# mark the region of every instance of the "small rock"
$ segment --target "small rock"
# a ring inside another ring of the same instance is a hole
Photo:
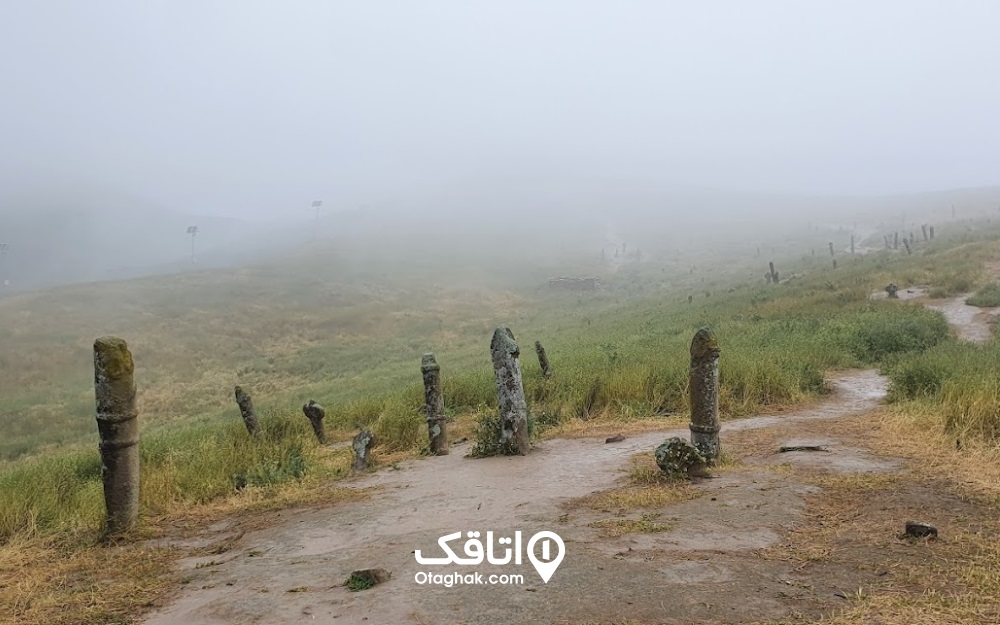
[[[622,434],[617,434],[617,435],[610,437],[607,438],[605,442],[606,444],[620,442],[625,440],[625,438]]]
[[[910,538],[937,538],[938,534],[937,528],[928,523],[917,521],[906,521],[904,536]]]
[[[788,452],[826,452],[830,451],[824,446],[820,445],[784,445],[779,448],[779,452],[783,453]]]

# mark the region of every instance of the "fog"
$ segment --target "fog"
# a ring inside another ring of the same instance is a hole
[[[996,185],[1000,150],[1000,84],[996,79],[1000,6],[990,0],[865,2],[620,2],[564,0],[537,2],[201,2],[49,1],[4,3],[0,11],[0,241],[11,245],[7,262],[20,268],[22,286],[177,269],[188,259],[186,226],[198,222],[204,247],[200,262],[226,264],[260,256],[262,247],[294,246],[321,232],[342,234],[366,215],[372,226],[428,224],[454,238],[501,225],[542,230],[571,219],[602,235],[612,217],[647,231],[691,215],[756,220],[811,211],[844,220],[887,196]],[[322,198],[321,228],[310,203]]]

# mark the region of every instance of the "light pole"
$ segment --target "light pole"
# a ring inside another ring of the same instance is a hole
[[[198,226],[189,226],[186,231],[191,237],[191,262],[195,264],[195,237],[198,232]]]

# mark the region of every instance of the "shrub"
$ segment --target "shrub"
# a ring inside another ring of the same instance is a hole
[[[1000,307],[1000,283],[991,283],[981,289],[974,295],[966,299],[966,305],[989,308],[994,307]]]

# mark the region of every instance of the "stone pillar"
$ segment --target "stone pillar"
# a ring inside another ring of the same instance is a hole
[[[358,433],[352,441],[352,447],[355,457],[352,470],[359,471],[367,470],[371,465],[371,449],[375,444],[375,438],[370,430],[366,429]]]
[[[852,235],[850,241],[850,246],[851,254],[854,255],[855,253],[855,239],[854,235]]]
[[[495,330],[491,343],[491,351],[495,374],[501,423],[501,443],[512,443],[520,455],[526,455],[530,448],[527,426],[527,407],[525,398],[519,361],[519,348],[510,329],[504,325]]]
[[[540,341],[535,341],[535,347],[536,355],[537,355],[540,367],[545,378],[549,378],[552,376],[552,372],[546,352]]]
[[[325,445],[327,442],[323,420],[325,417],[325,410],[321,405],[310,399],[308,403],[304,404],[302,408],[304,414],[309,420],[319,443]]]
[[[923,238],[925,242],[929,241],[928,230],[927,225],[923,223],[921,227],[922,229]]]
[[[834,259],[832,259],[832,265],[833,269],[837,269],[837,261],[834,257]]]
[[[253,436],[258,436],[259,425],[257,418],[252,405],[252,401],[250,395],[244,391],[241,386],[235,386],[235,398],[241,413],[242,418],[249,433]]]
[[[710,465],[715,463],[719,458],[720,452],[719,433],[721,428],[719,416],[719,378],[718,363],[720,351],[716,338],[709,328],[705,327],[698,330],[692,341],[690,350],[691,358],[689,377],[691,416],[690,428],[692,445],[702,453]]]
[[[897,290],[898,292],[898,288],[895,284],[891,283],[884,290],[888,293],[888,298],[898,299]]]
[[[904,237],[903,241],[906,251],[908,255],[912,253],[910,245],[910,242],[905,238]]]
[[[440,367],[436,361],[433,353],[427,353],[422,356],[421,367],[425,392],[426,420],[428,428],[430,453],[434,455],[445,455],[449,453],[444,406],[444,402],[440,378]]]
[[[114,337],[97,338],[94,345],[96,416],[100,439],[99,446],[102,464],[102,476],[106,513],[106,531],[109,536],[119,534],[134,526],[138,517],[140,476],[139,457],[139,439],[133,359],[125,341]]]
[[[934,226],[930,226],[929,229],[929,236],[930,240],[933,240],[935,235],[935,231]]]
[[[899,238],[898,231],[894,233],[893,244],[893,249],[898,250],[899,246]]]
[[[830,242],[828,243],[829,247],[829,251],[832,259],[833,256],[834,258],[834,249],[833,242]]]

